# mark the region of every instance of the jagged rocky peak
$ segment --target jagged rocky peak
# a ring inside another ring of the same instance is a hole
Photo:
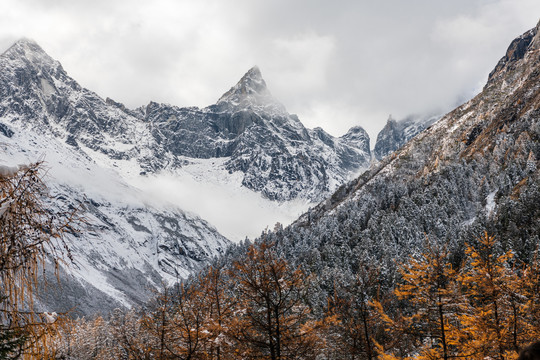
[[[369,147],[370,141],[368,133],[360,126],[354,126],[349,129],[347,133],[340,137],[340,138],[344,140],[349,144],[359,149],[364,149],[369,154]]]
[[[242,77],[240,81],[221,97],[218,102],[235,100],[236,99],[242,99],[246,97],[253,96],[272,96],[267,88],[266,83],[262,77],[260,70],[257,66],[254,66]]]
[[[44,51],[34,40],[26,38],[22,38],[17,41],[9,48],[5,52],[5,54],[12,54],[25,55],[29,53],[37,53],[46,54]]]
[[[394,117],[390,114],[387,120],[387,124],[393,124],[397,123],[397,120],[393,118]]]
[[[540,19],[539,21],[534,29],[532,29],[529,31],[534,33],[533,41],[532,39],[531,43],[531,49],[538,50],[540,47]]]
[[[275,106],[284,111],[284,107],[276,100],[273,97],[268,89],[265,81],[262,76],[260,69],[256,66],[254,66],[241,78],[239,82],[219,98],[217,105],[226,104],[238,107],[247,107],[245,108],[260,107]]]
[[[418,134],[441,118],[441,115],[411,115],[399,121],[393,118],[390,114],[383,129],[378,133],[374,149],[374,154],[376,159],[379,160],[399,149],[411,139]]]
[[[539,30],[540,26],[540,21],[535,28],[529,30],[512,41],[507,50],[505,56],[502,57],[494,69],[489,75],[486,87],[488,87],[503,75],[507,69],[517,62],[523,59],[529,51],[537,50],[540,49],[540,34]]]
[[[7,50],[2,54],[2,57],[7,58],[13,61],[22,60],[26,60],[36,66],[44,67],[59,67],[60,63],[51,57],[33,40],[25,38],[22,38],[16,42]]]

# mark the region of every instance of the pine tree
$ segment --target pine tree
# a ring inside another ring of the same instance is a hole
[[[327,328],[325,332],[327,339],[326,351],[330,359],[374,359],[376,355],[373,340],[382,328],[375,310],[371,301],[376,299],[379,287],[380,275],[378,268],[364,264],[353,279],[347,284],[336,286],[334,293],[329,299],[328,310],[325,321]]]
[[[20,357],[24,348],[24,345],[27,339],[27,335],[22,329],[18,328],[13,329],[8,326],[0,325],[0,359],[16,359]],[[2,301],[5,299],[0,299]]]

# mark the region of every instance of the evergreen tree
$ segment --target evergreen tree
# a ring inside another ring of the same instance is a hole
[[[325,334],[327,339],[326,344],[326,351],[330,359],[372,359],[376,357],[373,339],[377,336],[382,328],[375,310],[371,303],[378,294],[380,273],[378,268],[363,264],[353,279],[348,279],[346,284],[337,285],[333,295],[329,300],[329,307],[326,317],[326,325]]]

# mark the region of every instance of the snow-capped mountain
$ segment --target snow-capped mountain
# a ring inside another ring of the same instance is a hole
[[[313,201],[319,201],[357,172],[367,166],[370,160],[369,137],[363,129],[355,128],[341,138],[334,138],[319,128],[313,130],[305,128],[296,115],[291,115],[269,92],[258,68],[254,67],[247,72],[238,83],[222,96],[215,105],[204,108],[183,108],[162,104],[150,103],[146,108],[144,122],[150,125],[155,140],[175,159],[184,158],[225,158],[224,167],[230,173],[243,172],[242,185],[261,194],[269,199],[283,201],[301,198]],[[183,164],[159,164],[165,169]],[[156,171],[151,168],[147,171]]]
[[[369,136],[360,127],[340,138],[334,138],[321,129],[307,130],[295,115],[291,115],[270,93],[257,67],[250,69],[239,82],[221,97],[216,104],[200,109],[195,107],[183,108],[151,102],[146,106],[132,111],[110,99],[105,100],[80,85],[66,74],[59,62],[51,58],[35,43],[29,40],[20,40],[1,56],[0,86],[2,93],[0,116],[6,121],[18,124],[25,128],[36,129],[54,136],[111,166],[117,161],[131,161],[128,171],[134,174],[151,174],[162,171],[173,171],[190,164],[190,159],[227,158],[223,170],[243,173],[241,184],[271,200],[285,201],[300,198],[313,202],[320,200],[360,170],[367,167],[370,161]]]
[[[24,39],[19,41],[0,56],[0,116],[4,122],[12,123],[24,129],[32,129],[44,135],[57,138],[76,148],[80,146],[104,153],[112,159],[143,157],[149,154],[147,149],[153,140],[146,126],[117,106],[111,106],[93,92],[83,88],[74,80],[67,75],[60,63],[49,56],[33,41]]]
[[[55,311],[66,311],[75,307],[75,313],[107,312],[117,306],[127,306],[147,300],[162,283],[170,283],[186,277],[194,271],[207,264],[210,259],[223,253],[231,243],[216,231],[216,229],[195,215],[183,211],[176,206],[155,200],[125,182],[117,172],[100,166],[72,146],[58,140],[12,124],[2,125],[6,132],[0,133],[0,161],[4,164],[25,164],[44,159],[46,172],[45,180],[50,192],[49,207],[54,208],[63,206],[80,208],[78,215],[84,218],[84,223],[78,225],[80,232],[68,235],[68,242],[75,262],[62,269],[62,286],[47,295],[46,307],[54,307]],[[57,281],[53,279],[49,283],[54,285]]]
[[[373,153],[376,159],[379,160],[399,149],[415,136],[430,126],[442,117],[441,115],[417,116],[409,116],[404,119],[397,121],[390,115],[384,128],[378,133]]]

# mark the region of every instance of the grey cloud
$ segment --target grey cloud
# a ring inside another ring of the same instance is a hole
[[[213,103],[253,65],[258,64],[273,94],[310,127],[320,126],[338,136],[354,125],[362,125],[374,137],[390,113],[397,117],[440,109],[450,109],[457,101],[471,96],[483,83],[511,40],[537,23],[540,12],[540,3],[536,0],[463,0],[449,1],[415,0],[348,1],[332,2],[317,0],[276,1],[232,0],[176,1],[172,0],[146,1],[23,1],[9,0],[0,16],[0,46],[5,49],[20,36],[34,38],[53,56],[60,60],[68,72],[84,86],[132,107],[142,106],[151,100],[176,104],[204,106]]]

